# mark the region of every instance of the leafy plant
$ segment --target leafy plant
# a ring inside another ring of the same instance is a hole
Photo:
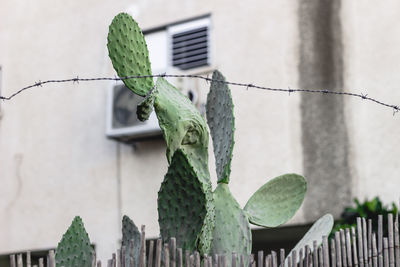
[[[345,207],[341,215],[341,217],[335,224],[332,230],[331,236],[335,232],[345,228],[356,227],[357,217],[361,217],[365,218],[372,219],[373,231],[377,232],[378,222],[378,215],[383,215],[383,224],[385,225],[387,222],[387,216],[389,213],[396,214],[398,210],[397,206],[393,202],[390,207],[383,204],[379,197],[376,197],[371,200],[366,199],[362,204],[356,197],[354,201],[355,206],[351,206]],[[385,228],[384,231],[387,231]],[[387,233],[383,233],[386,235]]]

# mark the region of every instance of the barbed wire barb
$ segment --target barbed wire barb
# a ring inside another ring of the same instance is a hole
[[[330,95],[338,95],[355,97],[372,102],[379,105],[393,109],[393,115],[399,111],[399,106],[386,103],[370,97],[366,94],[360,93],[360,94],[348,92],[331,91],[324,89],[317,90],[309,89],[293,89],[288,86],[288,89],[278,88],[273,88],[256,85],[249,83],[243,83],[220,80],[210,78],[209,76],[180,74],[174,74],[160,73],[162,74],[151,75],[131,76],[123,77],[119,77],[115,75],[111,77],[83,78],[79,78],[79,76],[69,79],[51,80],[43,81],[39,80],[39,81],[31,85],[24,87],[7,97],[5,96],[0,96],[0,100],[7,101],[11,100],[18,95],[25,91],[34,87],[43,87],[44,84],[57,83],[66,83],[70,82],[77,83],[81,82],[104,81],[114,81],[116,82],[131,79],[158,78],[156,77],[171,78],[191,78],[202,79],[206,81],[207,83],[212,82],[216,82],[223,83],[229,85],[243,87],[247,89],[252,88],[269,91],[280,92],[287,92],[290,96],[290,94],[295,92],[308,93],[318,93]]]
[[[75,83],[79,84],[79,76],[78,76],[74,79],[73,83],[75,84]]]
[[[393,106],[393,116],[395,116],[398,111],[399,113],[399,107],[397,106]]]

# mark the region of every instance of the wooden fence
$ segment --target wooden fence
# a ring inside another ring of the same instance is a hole
[[[373,232],[372,219],[357,218],[357,226],[350,229],[341,230],[335,233],[333,238],[323,237],[323,243],[318,245],[315,240],[312,246],[306,246],[298,251],[293,251],[286,255],[284,249],[267,253],[260,251],[255,255],[238,255],[234,253],[230,255],[201,255],[196,251],[192,254],[188,251],[183,252],[181,248],[176,248],[176,241],[174,237],[168,242],[163,244],[161,239],[150,241],[148,252],[146,251],[145,236],[145,227],[141,226],[142,240],[138,265],[140,267],[267,267],[391,267],[400,267],[399,224],[398,214],[393,219],[393,214],[389,214],[386,229],[389,236],[383,236],[383,217],[379,215],[377,233]],[[121,260],[126,257],[124,247],[112,256],[104,265],[93,256],[92,267],[125,267],[125,261]],[[11,267],[32,267],[30,255],[28,251],[25,256],[21,254],[10,256]],[[38,265],[33,265],[33,267],[55,267],[55,253],[52,249],[48,254],[47,259],[40,259]],[[132,249],[129,253],[130,266],[135,266]],[[133,240],[131,240],[130,248],[134,247]],[[26,263],[22,263],[24,257]]]

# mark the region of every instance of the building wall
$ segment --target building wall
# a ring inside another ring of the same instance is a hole
[[[79,83],[81,84],[52,84],[30,90],[10,101],[1,103],[0,136],[0,254],[18,251],[54,248],[76,214],[82,216],[91,239],[96,244],[99,257],[106,260],[119,245],[121,215],[128,214],[138,226],[145,223],[148,237],[158,237],[157,207],[156,200],[159,187],[167,168],[163,140],[137,143],[133,146],[110,141],[105,136],[106,92],[111,83],[103,82]],[[299,25],[299,6],[288,0],[260,1],[167,1],[95,1],[63,2],[43,0],[33,2],[4,0],[0,5],[0,61],[3,71],[2,94],[8,95],[22,87],[37,81],[56,78],[114,76],[114,72],[107,55],[106,40],[109,23],[118,12],[130,10],[143,30],[196,16],[210,13],[212,18],[213,66],[222,71],[228,80],[257,84],[279,88],[297,88],[315,74],[301,72],[302,41],[306,41]],[[232,87],[236,121],[236,138],[230,186],[233,194],[243,207],[253,192],[270,179],[287,172],[306,173],[318,182],[320,169],[313,172],[312,162],[304,162],[313,146],[304,142],[305,127],[310,124],[317,133],[319,124],[305,120],[307,95],[266,92],[261,90]],[[371,197],[379,194],[386,202],[398,199],[396,157],[400,149],[398,135],[399,131],[398,116],[393,117],[391,111],[376,105],[346,98],[337,108],[341,119],[335,123],[345,122],[348,139],[346,167],[349,177],[342,173],[340,178],[330,169],[324,176],[325,186],[323,190],[314,187],[313,192],[322,191],[307,200],[291,223],[306,223],[321,215],[315,211],[315,203],[322,201],[326,195],[335,196],[329,186],[338,178],[353,186],[346,198],[338,203],[325,202],[324,211],[338,215],[338,207],[354,196]],[[344,3],[333,11],[342,21],[343,66],[339,70],[342,76],[344,89],[353,91],[357,89],[391,102],[399,98],[396,82],[395,68],[399,38],[396,16],[400,8],[394,0],[386,4],[372,6],[365,3]],[[210,143],[210,171],[215,186],[215,167]],[[329,112],[329,105],[314,106],[314,113]],[[325,147],[327,154],[336,153],[336,143],[328,143]],[[341,160],[333,165],[340,168]],[[324,167],[324,159],[318,158]]]
[[[400,104],[400,91],[398,87],[400,78],[396,71],[400,61],[400,28],[398,17],[400,13],[400,4],[396,1],[385,1],[376,5],[370,5],[366,3],[344,1],[342,9],[343,28],[345,52],[345,89],[364,94],[395,105]],[[353,184],[353,195],[362,199],[379,195],[385,203],[395,202],[399,204],[400,169],[398,155],[400,151],[400,134],[399,114],[394,115],[391,109],[354,99],[346,98],[346,112],[351,141],[351,156],[353,160],[352,168]]]

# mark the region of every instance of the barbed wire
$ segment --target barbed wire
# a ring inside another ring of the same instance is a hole
[[[310,89],[274,88],[261,86],[249,83],[232,82],[228,81],[213,79],[206,76],[199,75],[181,74],[167,74],[163,74],[149,75],[133,76],[121,77],[108,77],[86,78],[79,78],[79,76],[74,78],[66,79],[53,80],[39,81],[31,85],[24,87],[7,97],[3,96],[0,96],[0,100],[8,101],[12,99],[21,93],[29,89],[36,87],[41,87],[46,84],[57,83],[65,83],[70,82],[77,83],[81,82],[102,81],[120,81],[130,79],[139,79],[159,77],[169,78],[193,78],[202,79],[208,82],[220,82],[225,84],[230,85],[248,88],[252,88],[270,91],[281,92],[285,92],[290,94],[295,92],[308,93],[317,93],[331,95],[338,95],[356,97],[365,100],[393,109],[393,115],[398,112],[400,109],[399,105],[394,105],[383,102],[371,97],[366,94],[360,93],[343,92],[320,89]]]

